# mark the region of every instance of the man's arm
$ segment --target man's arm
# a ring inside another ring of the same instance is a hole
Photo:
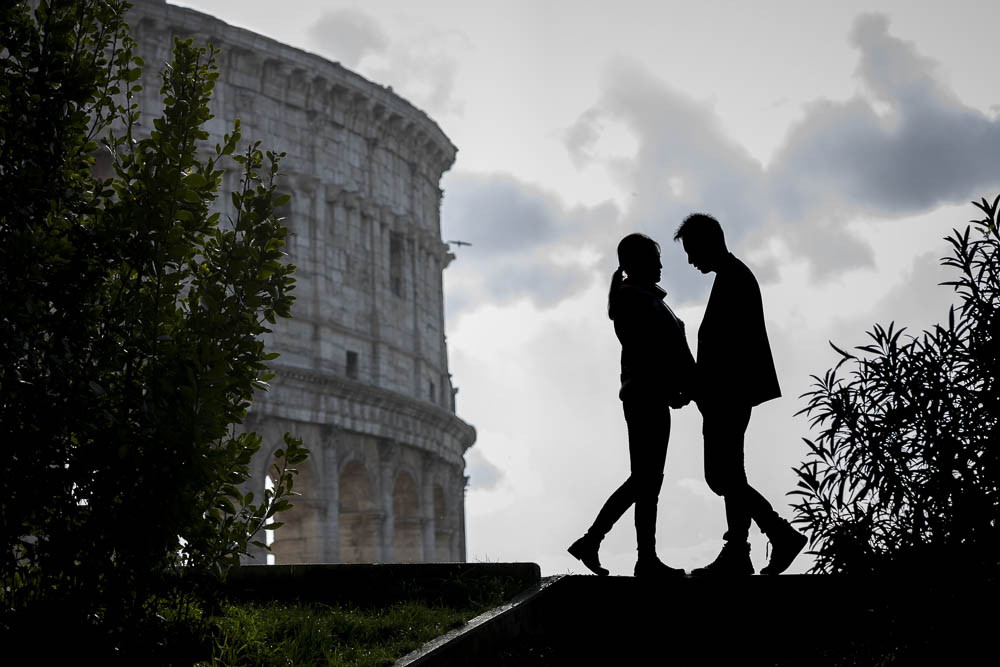
[[[756,347],[753,340],[757,335],[758,321],[762,327],[763,318],[759,293],[752,275],[742,276],[738,271],[732,271],[717,276],[699,335],[697,392],[698,400],[730,400],[743,392]]]

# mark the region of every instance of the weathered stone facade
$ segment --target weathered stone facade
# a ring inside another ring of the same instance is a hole
[[[262,146],[285,152],[282,187],[293,196],[286,215],[290,261],[297,266],[293,319],[279,321],[266,344],[280,355],[270,392],[259,394],[246,425],[263,435],[266,449],[255,462],[254,491],[259,496],[284,431],[301,438],[312,451],[294,487],[301,494],[272,545],[276,562],[416,562],[465,560],[463,452],[475,442],[475,430],[455,415],[454,390],[448,370],[444,330],[442,272],[452,258],[440,237],[440,176],[454,161],[456,149],[431,119],[391,91],[318,56],[282,44],[201,13],[153,0],[135,0],[128,19],[147,69],[141,109],[160,109],[152,74],[169,60],[174,35],[219,47],[220,76],[213,97],[209,144],[215,146],[239,116],[244,140],[261,140]],[[239,173],[226,173],[222,203],[237,185]]]

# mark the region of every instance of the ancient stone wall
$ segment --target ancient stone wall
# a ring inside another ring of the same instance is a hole
[[[464,561],[464,451],[475,442],[475,430],[455,415],[455,392],[448,369],[444,329],[442,272],[452,258],[440,237],[440,177],[453,164],[456,149],[431,119],[387,88],[369,81],[338,64],[225,23],[207,15],[154,0],[135,0],[128,19],[146,64],[141,109],[155,113],[161,108],[155,75],[169,59],[174,35],[218,47],[221,75],[215,87],[207,146],[215,146],[239,116],[244,141],[261,140],[262,146],[284,152],[281,187],[293,197],[285,211],[289,260],[297,266],[293,319],[280,321],[265,342],[282,356],[272,363],[277,375],[269,392],[258,395],[246,425],[264,435],[265,449],[257,460],[252,488],[262,494],[273,455],[286,431],[302,439],[312,452],[296,483],[296,508],[282,516],[287,525],[275,533],[274,558],[277,562]],[[226,207],[240,176],[236,169],[226,173],[220,206]]]

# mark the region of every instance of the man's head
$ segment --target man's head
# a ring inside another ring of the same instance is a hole
[[[681,241],[689,259],[689,263],[701,272],[706,273],[717,270],[722,260],[728,252],[723,232],[720,223],[712,216],[700,213],[695,213],[687,217],[678,228],[673,237],[675,241]]]

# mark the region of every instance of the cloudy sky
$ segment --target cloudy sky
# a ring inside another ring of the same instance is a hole
[[[546,574],[585,571],[564,549],[586,529],[608,494],[629,475],[625,430],[617,395],[619,346],[604,310],[617,240],[634,230],[649,234],[663,244],[663,288],[686,325],[693,350],[711,279],[694,271],[670,236],[689,211],[713,212],[723,223],[731,249],[754,269],[762,285],[766,320],[785,397],[755,409],[746,444],[749,478],[786,517],[809,426],[797,413],[811,378],[837,362],[827,342],[860,345],[872,323],[893,321],[917,331],[945,317],[952,298],[937,260],[948,251],[941,238],[976,214],[968,200],[1000,193],[1000,92],[996,87],[996,33],[1000,4],[974,1],[824,2],[521,1],[434,2],[286,0],[279,5],[261,0],[176,0],[227,21],[335,60],[402,95],[431,115],[459,148],[457,163],[443,180],[442,238],[467,241],[445,274],[450,365],[458,387],[458,414],[478,428],[478,442],[468,454],[467,539],[469,561],[535,561]],[[659,555],[671,565],[693,569],[711,560],[721,545],[723,506],[703,482],[699,414],[693,407],[675,413],[658,525]],[[635,544],[630,512],[605,540],[601,560],[616,574],[631,574]],[[752,556],[758,568],[765,563],[764,540],[754,531]]]

